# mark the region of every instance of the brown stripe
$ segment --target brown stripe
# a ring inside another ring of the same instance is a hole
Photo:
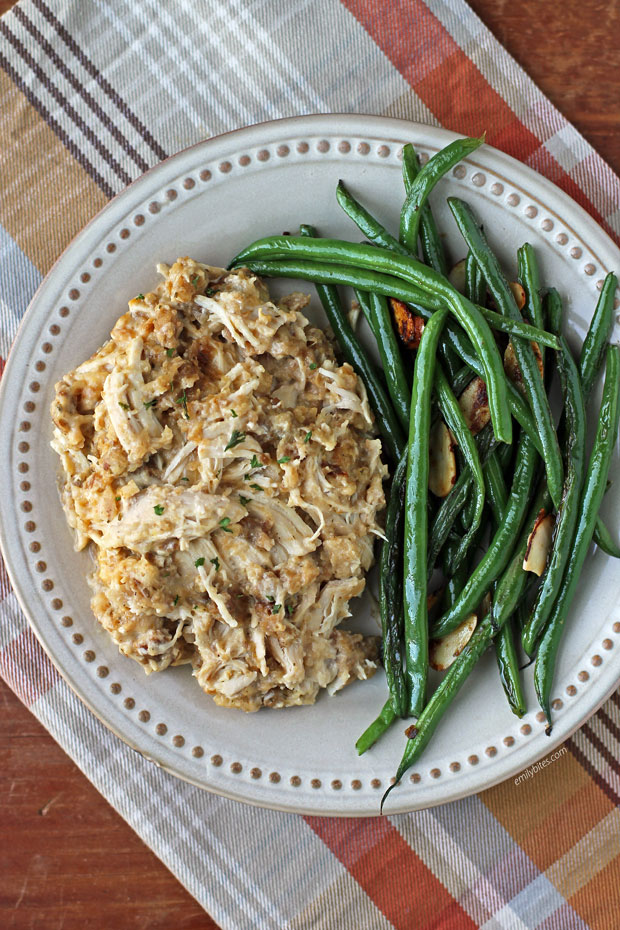
[[[0,223],[36,268],[45,273],[70,241],[110,199],[87,171],[78,161],[79,153],[70,151],[70,146],[49,120],[27,101],[27,89],[20,89],[3,67],[0,55],[0,138],[2,142],[2,157],[0,161]]]
[[[590,762],[584,754],[575,743],[572,737],[566,744],[569,750],[598,786],[616,806],[620,801],[616,793]]]
[[[45,121],[81,166],[104,193],[109,200],[114,196],[114,191],[107,182],[98,172],[54,118],[41,103],[13,67],[0,50],[0,65],[6,72],[33,107]],[[2,20],[0,20],[0,28],[2,25]]]
[[[620,777],[620,762],[616,759],[605,745],[601,739],[593,729],[589,723],[585,723],[582,728],[583,731],[593,746],[597,749],[599,753],[608,764],[610,768],[616,775]],[[620,795],[618,799],[620,800]]]
[[[35,6],[53,27],[79,62],[108,96],[127,120],[141,136],[157,157],[163,160],[168,157],[168,153],[161,146],[142,122],[130,109],[113,87],[84,53],[64,26],[42,0],[32,0]]]
[[[620,743],[620,728],[609,715],[603,706],[597,713],[597,717],[601,719],[613,737]]]
[[[21,56],[23,60],[30,68],[39,81],[73,121],[76,126],[122,181],[128,185],[132,180],[130,176],[122,167],[103,144],[97,138],[95,133],[83,120],[30,54],[20,39],[9,30],[5,20],[0,19],[0,31]]]
[[[615,705],[619,710],[620,708],[620,692],[616,691],[618,692],[614,692],[611,696],[610,699]]]
[[[51,45],[45,38],[40,31],[27,17],[20,5],[14,8],[15,16],[38,42],[40,46],[48,56],[50,60],[78,93],[113,137],[144,173],[150,166],[144,159],[133,147],[97,102],[70,70]]]

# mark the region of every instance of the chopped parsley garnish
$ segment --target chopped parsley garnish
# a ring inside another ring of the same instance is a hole
[[[194,562],[196,568],[203,566],[205,562],[205,558],[204,557],[200,557]]]
[[[239,498],[240,502],[243,506],[247,506],[250,501],[250,499],[239,494]]]
[[[187,406],[187,400],[186,389],[184,389],[183,393],[176,399],[175,404],[182,404],[184,412],[185,419],[190,419]]]
[[[159,516],[163,514],[165,509],[163,505],[157,504],[159,505],[154,505],[154,510],[155,514]]]
[[[238,415],[235,410],[231,408],[231,415],[233,418],[237,418],[238,416]]]
[[[179,600],[179,595],[177,594],[174,600],[173,605],[174,606],[176,606]]]
[[[314,370],[318,367],[317,364],[318,363],[311,362],[309,366],[310,370]]]
[[[290,456],[285,456],[277,460],[277,464],[282,464],[290,462]]]
[[[182,476],[180,480],[185,482],[189,482],[189,478],[184,476],[183,478]]]
[[[216,557],[212,559],[211,558],[210,563],[215,566],[215,571],[219,571],[220,565],[218,557]]]
[[[191,281],[191,285],[196,286],[199,280],[199,276],[197,273],[196,275],[192,277]]]
[[[250,462],[250,468],[259,468],[263,467],[261,462],[258,460],[256,455],[254,454]]]
[[[311,440],[312,435],[312,431],[308,431],[304,438],[304,442],[307,443]]]
[[[275,597],[268,595],[267,597],[266,595],[266,599],[270,604],[274,604],[275,602]]]
[[[254,483],[250,485],[250,488],[258,492],[262,492],[262,488],[258,485]]]
[[[145,408],[150,408],[154,406],[157,402],[157,398],[153,398],[153,399],[147,402],[143,402]]]
[[[219,526],[226,532],[232,533],[232,531],[229,527],[231,520],[229,517],[223,517],[219,522]]]
[[[140,293],[140,295],[139,293],[135,299],[142,300],[144,300],[145,299],[144,294]]]
[[[276,614],[277,613],[281,610],[282,605],[280,604],[274,604],[271,609],[272,614]]]
[[[121,500],[121,496],[116,496],[115,500],[117,501],[117,502]]]
[[[174,356],[175,349],[171,347],[166,350],[166,356],[170,358]]]
[[[211,297],[217,293],[216,289],[212,287],[208,287],[206,291],[206,295],[210,297]]]
[[[245,441],[246,435],[244,432],[234,429],[231,434],[230,440],[226,446],[224,451],[228,451],[244,441]]]
[[[122,409],[127,410],[131,409],[130,408],[130,405],[123,402],[119,401],[119,405]]]
[[[290,603],[286,603],[285,608],[286,612],[289,616],[293,614],[295,609],[294,605]]]

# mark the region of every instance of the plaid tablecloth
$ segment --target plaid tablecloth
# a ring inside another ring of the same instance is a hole
[[[24,0],[0,20],[0,355],[5,359],[19,322],[39,281],[74,234],[117,192],[165,156],[206,137],[258,121],[310,112],[367,112],[427,121],[469,134],[488,129],[487,141],[529,164],[561,186],[617,238],[620,234],[620,182],[590,147],[537,90],[462,0],[250,0],[59,0]],[[19,609],[3,568],[0,572],[0,673],[107,799],[224,928],[379,930],[383,928],[538,928],[542,930],[615,930],[620,924],[620,699],[617,695],[568,742],[552,764],[469,799],[424,812],[380,819],[343,820],[284,815],[224,800],[180,782],[151,765],[114,737],[82,706],[42,652]]]

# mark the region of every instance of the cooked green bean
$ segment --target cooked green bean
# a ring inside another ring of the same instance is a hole
[[[422,208],[421,213],[419,230],[423,256],[425,263],[443,275],[447,277],[448,269],[444,246],[436,225],[429,203],[427,201]],[[420,171],[419,161],[412,145],[408,143],[403,148],[402,161],[405,190],[408,195]],[[416,254],[416,242],[413,242],[412,254]]]
[[[480,525],[485,499],[485,483],[480,459],[475,441],[468,427],[457,399],[439,362],[436,366],[435,377],[435,385],[441,410],[445,421],[452,433],[462,453],[473,479],[473,485],[474,503],[469,528],[455,554],[456,565],[460,563]]]
[[[594,314],[583,344],[579,363],[584,397],[586,402],[590,394],[595,380],[603,360],[613,325],[614,303],[615,293],[618,283],[615,273],[609,273],[605,278],[595,310]]]
[[[409,713],[418,717],[425,703],[428,668],[428,626],[426,553],[428,541],[427,489],[428,485],[430,420],[437,347],[442,328],[449,311],[445,309],[433,315],[424,328],[416,357],[411,394],[411,410],[406,484],[405,524],[403,558],[404,572],[403,598],[405,622],[405,670],[409,693]]]
[[[409,255],[408,250],[393,236],[383,226],[373,215],[356,200],[346,187],[343,181],[339,180],[336,192],[337,201],[344,211],[372,243],[392,250],[400,254]]]
[[[515,635],[512,623],[509,619],[501,628],[495,640],[495,653],[501,682],[511,710],[519,718],[525,714],[527,708],[525,703],[519,670],[519,662],[515,645]]]
[[[383,663],[394,712],[401,717],[407,714],[407,690],[403,670],[403,599],[401,582],[404,505],[405,501],[405,478],[407,466],[407,453],[405,449],[394,474],[387,509],[385,527],[385,539],[383,540],[380,559],[380,589],[379,598],[383,643]]]
[[[361,755],[369,749],[387,730],[398,718],[393,708],[391,696],[386,702],[375,720],[369,725],[356,742],[356,748],[359,755]]]
[[[394,410],[404,431],[408,431],[409,423],[410,389],[397,338],[392,323],[387,301],[384,296],[356,290],[356,296],[376,341],[388,390]]]
[[[387,451],[393,460],[398,461],[405,448],[405,440],[397,417],[375,371],[343,312],[335,287],[316,284],[317,293],[344,356],[364,382],[370,402],[376,414],[378,428],[385,442]],[[302,226],[302,236],[314,231],[311,226]]]
[[[563,392],[567,441],[566,450],[566,469],[562,500],[556,516],[553,537],[553,542],[547,567],[540,584],[532,611],[522,631],[521,637],[524,650],[531,656],[534,652],[537,641],[553,609],[561,588],[567,563],[571,552],[577,519],[577,512],[585,475],[586,457],[586,415],[579,371],[566,342],[562,336],[562,351],[558,355],[558,365]]]
[[[512,338],[512,344],[530,406],[538,427],[548,479],[549,489],[555,505],[559,506],[561,500],[563,480],[563,466],[561,453],[544,385],[531,344],[519,338]],[[451,197],[448,202],[461,232],[468,246],[474,254],[483,273],[489,289],[499,309],[508,317],[517,320],[520,316],[512,291],[469,206],[457,198]]]
[[[535,686],[539,702],[549,724],[547,732],[551,732],[551,718],[550,697],[558,648],[571,603],[578,587],[580,575],[592,538],[600,505],[604,496],[611,458],[617,437],[620,412],[619,394],[620,390],[620,351],[617,346],[609,346],[606,355],[606,374],[595,440],[588,466],[580,504],[574,540],[560,592],[539,644],[534,675]]]
[[[413,728],[397,771],[395,781],[384,794],[381,803],[381,811],[387,797],[405,773],[419,758],[433,735],[443,716],[453,701],[478,661],[490,645],[495,635],[513,614],[527,582],[527,573],[522,570],[523,554],[519,562],[516,554],[496,587],[493,611],[477,627],[468,643],[452,665],[430,698]],[[519,544],[525,547],[529,533],[540,508],[544,503],[545,481],[529,514]],[[520,589],[515,597],[515,588]]]
[[[413,253],[417,247],[418,234],[423,208],[431,191],[442,177],[461,160],[474,151],[484,142],[484,136],[477,138],[460,138],[449,144],[430,158],[411,183],[401,213],[399,240],[404,245]]]
[[[514,538],[519,532],[524,521],[534,481],[538,459],[538,454],[528,437],[522,435],[519,440],[513,483],[501,523],[494,535],[484,556],[472,574],[457,602],[437,620],[432,629],[432,635],[437,638],[445,635],[455,629],[477,606],[509,562]]]
[[[610,532],[600,517],[598,516],[593,536],[593,540],[598,547],[607,554],[615,558],[620,558],[620,548],[613,538]]]
[[[465,294],[472,302],[478,305],[484,305],[486,300],[486,284],[479,266],[471,250],[468,250],[465,269],[466,273],[466,277]]]
[[[531,323],[541,329],[545,329],[544,320],[539,268],[534,249],[529,243],[525,243],[518,251],[518,278],[526,293],[525,315]]]
[[[484,466],[484,478],[489,504],[496,524],[500,524],[508,499],[508,492],[505,483],[503,472],[499,458],[499,450],[495,450],[493,454],[489,456]]]

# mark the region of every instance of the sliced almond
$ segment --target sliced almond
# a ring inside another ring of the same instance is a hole
[[[545,570],[550,550],[554,525],[554,515],[541,509],[531,532],[528,538],[523,566],[523,570],[531,572],[540,577]]]
[[[460,395],[459,403],[466,422],[471,432],[475,435],[481,431],[490,421],[490,412],[488,402],[488,397],[485,382],[479,377],[475,377]]]
[[[425,323],[423,319],[413,314],[405,303],[390,297],[390,303],[397,331],[401,340],[408,349],[417,350]]]
[[[466,259],[462,259],[453,266],[449,272],[448,279],[454,288],[461,293],[465,293],[466,283]]]
[[[443,671],[449,668],[463,650],[469,641],[477,625],[477,619],[476,614],[471,614],[453,631],[440,639],[431,641],[429,645],[429,662],[432,668],[438,671]]]
[[[522,394],[526,394],[521,373],[514,350],[512,342],[509,342],[504,354],[504,369],[508,377],[515,385]],[[540,348],[536,342],[530,342],[534,352],[541,377],[543,377],[544,371],[542,356]]]
[[[522,285],[518,282],[510,282],[510,286],[517,305],[518,309],[521,310],[525,307],[526,301],[526,293]]]
[[[437,420],[431,428],[429,443],[429,471],[428,486],[432,493],[441,498],[446,497],[454,485],[457,475],[456,459],[454,449],[454,444],[451,434],[443,420]]]

